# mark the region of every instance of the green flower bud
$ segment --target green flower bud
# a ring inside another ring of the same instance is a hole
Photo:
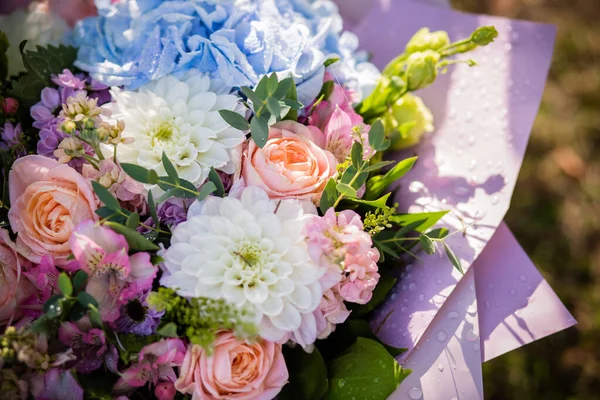
[[[439,50],[449,45],[450,41],[448,34],[444,31],[438,31],[432,32],[427,28],[421,28],[409,41],[406,47],[406,53],[413,53],[428,50]]]
[[[408,57],[406,64],[407,64],[406,75],[407,87],[409,91],[414,91],[425,87],[434,82],[437,76],[437,65],[440,59],[440,54],[432,50],[425,50],[425,51],[413,53]]]
[[[494,26],[484,26],[476,29],[471,36],[472,43],[478,46],[485,46],[490,43],[494,41],[494,39],[498,36],[498,32]]]
[[[391,150],[398,150],[417,145],[425,132],[432,132],[434,128],[433,123],[433,115],[420,98],[411,94],[406,94],[397,101],[384,116],[383,121],[385,131],[388,137],[391,141]]]

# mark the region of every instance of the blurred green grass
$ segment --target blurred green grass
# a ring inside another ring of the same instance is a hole
[[[453,0],[454,7],[462,10],[550,23],[559,26],[553,62],[539,115],[536,121],[507,218],[508,224],[526,251],[578,321],[578,326],[546,338],[484,364],[485,399],[494,400],[528,399],[533,400],[587,400],[600,399],[600,0]]]

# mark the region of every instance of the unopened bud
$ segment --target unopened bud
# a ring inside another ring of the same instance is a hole
[[[391,150],[398,150],[414,146],[419,143],[424,133],[433,131],[433,115],[420,98],[409,93],[402,97],[391,107],[382,120],[386,134],[391,141]]]
[[[77,127],[75,122],[71,120],[66,120],[61,124],[61,128],[65,133],[69,134],[73,134],[76,130]]]
[[[425,87],[434,82],[437,76],[437,65],[440,59],[440,54],[432,50],[424,50],[426,51],[413,53],[407,59],[406,79],[408,90],[411,91],[417,90]]]
[[[11,97],[7,97],[2,100],[1,104],[3,113],[7,116],[12,116],[16,114],[18,110],[19,106],[19,103],[17,99]]]
[[[406,46],[406,52],[409,53],[421,52],[427,50],[439,50],[449,45],[450,41],[448,34],[444,31],[438,31],[432,32],[427,28],[421,28],[410,40]]]
[[[69,137],[62,140],[58,147],[58,149],[54,151],[54,155],[60,163],[66,163],[70,161],[74,158],[82,157],[85,153],[85,149],[82,142],[79,138],[75,137]]]
[[[498,32],[494,26],[484,26],[476,29],[471,36],[471,42],[478,46],[485,46],[490,43],[494,41],[494,39],[498,36]]]

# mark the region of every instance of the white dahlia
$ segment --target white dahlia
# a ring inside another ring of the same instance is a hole
[[[244,133],[232,127],[222,119],[218,111],[223,109],[239,112],[244,109],[235,95],[221,94],[213,89],[209,77],[196,70],[189,70],[180,78],[170,75],[149,83],[135,91],[124,91],[114,87],[111,91],[113,102],[103,106],[110,111],[112,121],[123,120],[125,124],[123,138],[134,138],[131,142],[118,144],[117,155],[120,162],[136,164],[157,171],[160,176],[166,173],[160,161],[164,151],[177,170],[179,176],[197,185],[205,180],[211,167],[230,173],[235,169],[231,160],[231,150],[245,139]],[[112,149],[106,148],[107,153],[111,155]]]
[[[271,201],[262,188],[251,186],[243,190],[240,199],[231,197],[221,198],[211,196],[200,205],[200,211],[191,211],[186,222],[179,224],[172,234],[171,247],[164,252],[162,285],[176,290],[181,295],[187,297],[206,297],[225,300],[240,307],[247,307],[256,313],[260,335],[267,340],[283,342],[305,330],[306,318],[312,320],[313,311],[318,307],[323,294],[319,280],[326,270],[316,265],[309,256],[303,229],[307,215],[298,200]],[[316,338],[316,330],[311,336]]]

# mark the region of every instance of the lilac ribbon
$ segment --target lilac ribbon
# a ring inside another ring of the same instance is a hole
[[[479,25],[494,25],[501,32],[495,43],[468,55],[478,61],[479,67],[457,66],[426,90],[419,93],[435,115],[436,131],[412,152],[419,155],[419,161],[414,170],[402,180],[397,199],[403,209],[414,212],[452,210],[441,222],[452,231],[465,230],[447,239],[466,271],[464,276],[454,269],[443,254],[425,257],[408,268],[374,319],[373,324],[378,326],[386,318],[379,335],[388,343],[411,349],[400,361],[413,371],[391,398],[419,399],[483,398],[481,362],[572,325],[576,323],[522,250],[502,221],[507,210],[531,129],[541,98],[552,54],[555,30],[552,26],[456,12],[443,8],[409,1],[389,0],[359,2],[343,0],[341,12],[347,17],[347,26],[354,27],[362,47],[374,54],[373,62],[380,67],[399,54],[412,34],[424,26],[448,31],[452,39],[466,37]]]

